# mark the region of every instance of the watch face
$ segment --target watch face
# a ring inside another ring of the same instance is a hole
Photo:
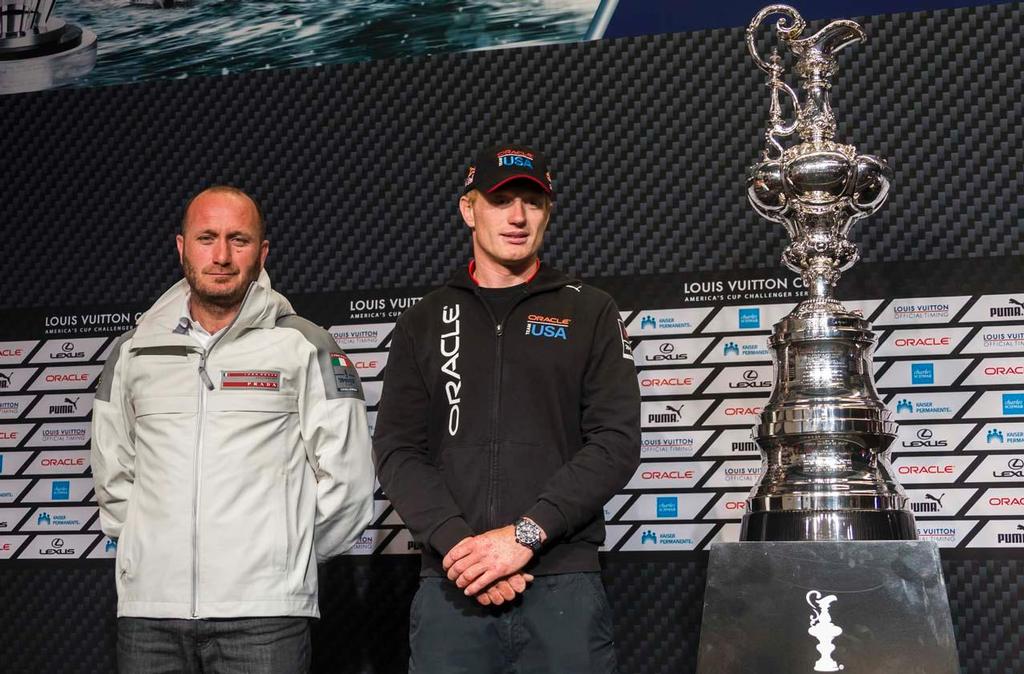
[[[540,537],[539,526],[533,523],[524,520],[516,521],[515,532],[516,541],[525,546],[535,550],[539,547]]]

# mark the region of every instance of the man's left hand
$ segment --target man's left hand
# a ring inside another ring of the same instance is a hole
[[[443,560],[443,565],[449,579],[455,582],[458,587],[463,588],[466,596],[473,596],[492,585],[497,580],[505,578],[521,569],[530,561],[534,554],[529,548],[515,541],[515,527],[511,525],[488,531],[482,534],[465,539],[450,550]]]

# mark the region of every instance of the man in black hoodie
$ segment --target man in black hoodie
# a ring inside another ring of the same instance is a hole
[[[468,172],[459,211],[472,234],[474,260],[400,317],[394,331],[373,443],[380,483],[422,549],[422,578],[410,615],[410,672],[427,674],[464,671],[482,674],[505,672],[513,664],[529,672],[600,674],[617,672],[610,611],[599,574],[598,549],[604,538],[603,504],[629,480],[639,463],[639,394],[631,349],[616,306],[611,297],[540,263],[538,255],[552,207],[552,180],[544,156],[527,146],[505,145],[482,149]]]

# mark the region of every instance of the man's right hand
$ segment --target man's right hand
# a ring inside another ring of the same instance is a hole
[[[533,581],[535,577],[530,574],[517,572],[497,581],[477,594],[475,598],[482,606],[495,605],[500,605],[506,601],[512,601],[517,594],[522,594],[525,590],[528,583]]]

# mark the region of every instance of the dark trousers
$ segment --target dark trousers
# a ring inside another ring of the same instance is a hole
[[[410,613],[410,674],[617,674],[611,611],[599,573],[574,573],[536,577],[523,594],[499,607],[483,607],[447,579],[427,577],[421,579]]]
[[[306,674],[309,670],[311,657],[309,619],[300,617],[281,617],[197,620],[135,618],[123,617],[118,619],[118,671],[122,674]]]

